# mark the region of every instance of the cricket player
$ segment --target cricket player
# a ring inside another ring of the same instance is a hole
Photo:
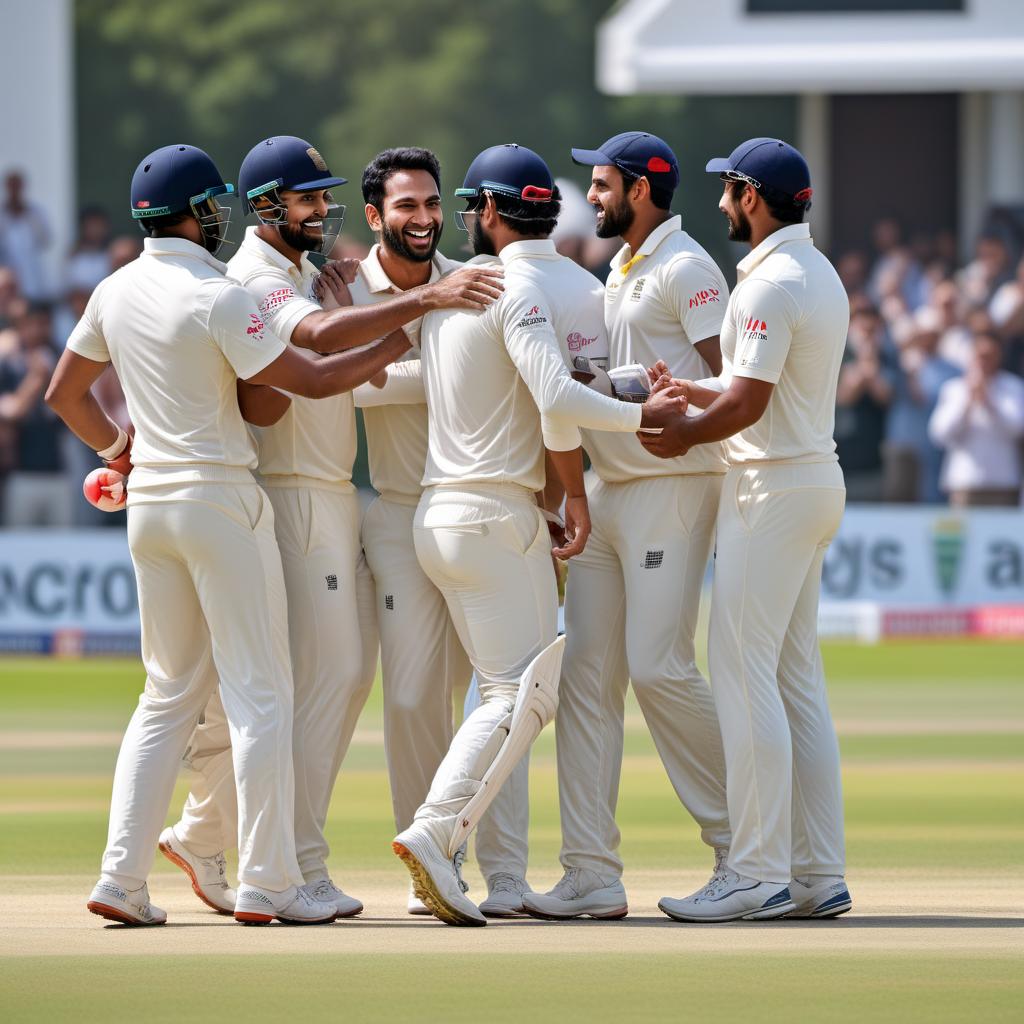
[[[257,456],[240,412],[236,380],[310,397],[338,394],[369,378],[406,351],[409,342],[399,332],[359,349],[312,360],[271,334],[246,290],[228,280],[216,257],[228,220],[216,197],[233,192],[204,151],[174,144],[153,152],[140,163],[131,182],[131,212],[146,233],[144,254],[98,285],[55,370],[46,399],[76,435],[113,468],[130,473],[127,536],[137,576],[146,685],[119,750],[102,874],[87,903],[90,912],[130,925],[163,925],[167,914],[150,903],[146,882],[186,742],[219,682],[229,730],[237,789],[240,886],[233,915],[243,923],[319,923],[334,920],[337,908],[304,892],[295,850],[292,750],[292,678],[288,647],[285,589],[272,506],[252,475]],[[106,416],[89,390],[109,361],[114,364],[136,432],[134,442]]]
[[[409,827],[452,740],[452,693],[467,689],[473,671],[453,624],[443,595],[418,564],[413,539],[413,518],[423,490],[422,481],[427,458],[427,409],[417,342],[419,322],[404,327],[414,346],[401,361],[390,366],[383,388],[368,382],[353,393],[363,411],[371,480],[378,496],[363,515],[362,545],[375,582],[384,704],[384,733],[396,831]],[[349,288],[353,302],[361,306],[388,300],[392,296],[439,279],[461,266],[438,251],[443,225],[439,162],[434,154],[421,148],[396,148],[379,153],[363,171],[362,188],[367,220],[378,239]],[[475,842],[477,859],[488,886],[488,897],[479,906],[486,916],[513,916],[521,913],[526,884],[528,814],[527,767],[525,760],[482,820]],[[407,908],[411,914],[430,914],[411,889]]]
[[[507,145],[488,148],[473,161],[456,196],[467,200],[468,208],[458,219],[469,228],[477,255],[498,256],[506,271],[504,296],[482,314],[445,313],[428,315],[420,333],[429,426],[425,489],[416,512],[414,536],[419,563],[444,596],[457,632],[478,677],[481,703],[460,727],[411,825],[397,835],[392,847],[410,870],[418,896],[439,919],[454,925],[485,925],[487,919],[462,892],[452,859],[505,779],[555,712],[563,640],[556,640],[557,596],[547,524],[534,496],[544,485],[545,448],[566,492],[566,543],[554,551],[563,558],[579,553],[589,533],[589,514],[583,486],[579,426],[622,431],[658,425],[643,406],[610,399],[571,379],[557,338],[590,328],[594,309],[593,277],[566,258],[558,256],[549,237],[559,212],[558,194],[544,160],[523,146]]]
[[[721,739],[711,690],[695,663],[694,639],[702,585],[712,545],[719,495],[726,465],[721,444],[708,444],[670,461],[651,456],[630,436],[586,430],[583,440],[597,477],[588,493],[593,530],[585,551],[573,559],[565,591],[566,644],[556,728],[564,876],[548,894],[528,894],[523,901],[527,912],[541,918],[622,918],[627,912],[615,811],[622,756],[625,690],[629,678],[676,794],[701,826],[702,839],[715,850],[714,878],[723,870],[730,840]],[[624,245],[612,261],[603,301],[612,367],[665,360],[674,376],[698,379],[721,371],[719,336],[728,297],[727,283],[708,253],[682,229],[681,218],[670,211],[679,178],[677,158],[664,140],[645,132],[629,131],[609,139],[596,150],[572,149],[573,161],[593,168],[588,200],[597,208],[597,234],[603,238],[622,237]]]
[[[351,479],[357,444],[352,393],[317,400],[272,394],[262,410],[244,391],[243,410],[250,421],[267,424],[256,431],[260,482],[270,499],[284,572],[294,689],[295,849],[307,893],[335,905],[340,918],[360,913],[363,905],[336,886],[328,873],[324,827],[336,777],[375,675],[377,654],[372,606],[359,615],[361,554],[358,498]],[[247,228],[244,240],[228,264],[228,274],[249,292],[269,330],[288,344],[322,353],[353,347],[414,318],[438,301],[461,302],[467,277],[475,289],[482,279],[466,273],[370,309],[321,309],[313,292],[317,272],[306,253],[330,250],[340,223],[331,191],[346,180],[332,175],[320,153],[305,140],[285,135],[261,141],[246,155],[239,173],[239,190],[258,223]],[[199,896],[215,905],[231,900],[218,871],[215,881],[209,862],[221,863],[218,845],[234,808],[217,809],[218,795],[230,799],[231,787],[224,784],[229,764],[229,738],[215,701],[190,745],[189,760],[202,771],[180,822],[160,835],[160,850],[188,873]],[[200,876],[209,876],[214,890],[205,892]],[[472,304],[489,297],[473,290]],[[270,409],[272,423],[263,415],[271,403],[284,409]]]
[[[729,222],[729,239],[750,244],[751,251],[738,265],[738,283],[729,302],[722,331],[723,376],[711,386],[675,386],[665,377],[651,403],[681,391],[703,414],[677,418],[659,437],[642,437],[645,448],[662,458],[677,458],[697,446],[726,440],[730,467],[724,483],[717,524],[717,548],[709,647],[711,681],[724,742],[732,840],[727,871],[687,899],[663,898],[659,908],[678,921],[704,921],[837,916],[852,907],[844,879],[845,859],[838,748],[828,705],[817,635],[817,616],[822,560],[844,512],[845,488],[833,438],[836,385],[848,327],[848,300],[837,273],[813,244],[805,217],[813,194],[808,167],[800,153],[781,140],[756,137],[706,166],[725,180],[720,207]]]

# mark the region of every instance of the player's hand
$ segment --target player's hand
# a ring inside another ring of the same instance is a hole
[[[671,372],[664,360],[658,360],[653,367],[648,367],[647,372],[653,389],[654,385],[663,377],[667,377],[671,378]]]
[[[125,477],[129,475],[132,469],[131,454],[133,439],[133,431],[129,431],[128,436],[127,443],[123,451],[114,459],[105,463],[107,468],[120,473]]]
[[[324,265],[314,283],[314,292],[319,302],[323,303],[329,296],[336,302],[339,307],[351,306],[353,302],[348,284],[355,279],[354,271],[345,279],[349,272],[345,265],[354,262],[358,267],[358,261],[348,260],[328,262]]]
[[[501,296],[504,289],[503,280],[504,272],[501,267],[489,265],[463,267],[431,284],[422,286],[421,298],[427,309],[441,309],[456,308],[476,310],[483,310]]]
[[[650,453],[661,458],[672,458],[684,455],[688,452],[691,446],[688,438],[688,421],[684,415],[667,422],[657,433],[638,432],[637,436],[642,446]]]
[[[552,553],[561,560],[567,560],[583,551],[591,531],[591,525],[588,501],[585,495],[577,497],[567,497],[565,503],[565,544],[552,548]]]
[[[663,428],[676,420],[684,418],[688,404],[687,389],[670,380],[665,386],[652,394],[642,407],[641,428]]]

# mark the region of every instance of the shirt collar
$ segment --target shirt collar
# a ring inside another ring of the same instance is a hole
[[[804,241],[811,242],[810,227],[808,223],[801,222],[787,225],[774,232],[767,237],[737,264],[738,278],[742,280],[746,276],[753,270],[772,252],[782,244],[793,241]]]
[[[386,273],[380,262],[379,255],[380,247],[378,243],[373,246],[368,254],[360,264],[359,269],[364,279],[367,289],[372,293],[381,293],[390,292],[396,287]],[[446,258],[440,252],[436,252],[431,262],[431,273],[427,283],[432,283],[451,270],[456,268],[458,264]]]
[[[682,230],[682,222],[681,215],[676,215],[669,218],[652,230],[634,254],[628,244],[623,245],[610,262],[612,270],[619,270],[634,257],[645,257],[651,255],[670,234]]]
[[[199,259],[221,274],[226,275],[227,265],[216,259],[205,247],[184,238],[170,237],[146,237],[144,241],[144,253],[152,255],[185,255]]]
[[[246,230],[242,246],[251,249],[263,260],[279,269],[289,272],[294,272],[304,276],[316,273],[316,269],[308,259],[307,255],[303,253],[300,259],[299,268],[287,257],[257,235],[257,227],[249,225]]]
[[[554,241],[549,238],[542,239],[526,239],[508,244],[502,249],[498,257],[503,264],[507,264],[511,260],[522,257],[540,256],[553,257],[558,255]]]

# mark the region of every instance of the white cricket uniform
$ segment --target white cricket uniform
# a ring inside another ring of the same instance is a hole
[[[589,490],[592,532],[585,551],[571,561],[566,590],[566,646],[556,724],[563,866],[593,869],[610,883],[623,873],[615,811],[622,757],[625,692],[629,678],[675,792],[701,826],[703,840],[716,848],[729,846],[724,761],[713,696],[695,661],[694,640],[702,585],[712,545],[721,482],[727,468],[721,444],[701,446],[682,457],[664,461],[648,453],[633,436],[584,431],[584,441],[597,478]],[[719,334],[729,293],[723,275],[706,251],[681,229],[681,218],[675,215],[653,230],[634,255],[626,245],[614,258],[603,297],[612,367],[638,362],[648,367],[663,358],[676,378],[700,379],[709,373],[694,344]]]
[[[505,289],[501,298],[482,313],[442,311],[424,317],[421,346],[429,425],[424,494],[417,509],[414,528],[416,553],[424,570],[445,597],[454,625],[476,671],[482,701],[459,728],[414,822],[424,825],[442,851],[446,851],[460,811],[477,789],[499,746],[495,730],[515,704],[520,676],[535,656],[556,639],[557,597],[547,526],[534,498],[545,482],[544,445],[563,452],[577,448],[581,439],[576,425],[629,432],[638,430],[642,408],[606,398],[570,379],[557,339],[582,330],[580,315],[593,307],[593,277],[558,253],[550,239],[515,242],[501,250]]]
[[[292,685],[287,636],[285,587],[270,501],[253,476],[257,455],[237,405],[236,378],[250,378],[282,354],[285,345],[266,328],[247,292],[224,276],[226,268],[201,247],[184,239],[146,239],[143,255],[98,285],[67,344],[70,350],[93,361],[113,363],[135,428],[128,502],[128,538],[137,578],[146,684],[118,754],[103,875],[130,889],[146,880],[187,741],[219,681],[230,732],[238,805],[239,878],[244,882],[280,892],[302,881],[293,840]]]
[[[351,476],[357,446],[353,397],[348,393],[317,400],[294,396],[286,414],[274,426],[252,429],[258,445],[260,479],[274,507],[276,535],[281,554],[288,602],[288,625],[294,682],[295,837],[298,862],[306,883],[326,877],[329,848],[323,832],[334,783],[376,673],[376,643],[372,625],[360,621],[360,506]],[[228,274],[250,294],[269,328],[288,343],[296,326],[309,314],[320,311],[311,286],[318,271],[304,255],[298,267],[259,237],[250,226],[238,251],[228,264]],[[228,741],[214,708],[191,742],[191,763],[204,769],[175,828],[179,839],[197,854],[207,853],[225,832],[220,817],[231,814],[231,806],[218,805],[217,793],[230,796],[230,787],[223,784],[225,756],[218,762],[214,753],[226,750]]]
[[[829,260],[813,246],[808,224],[793,224],[770,235],[738,264],[738,283],[731,298],[722,331],[723,377],[747,377],[775,384],[764,416],[726,442],[730,467],[723,486],[717,525],[717,547],[709,647],[711,680],[726,756],[729,817],[733,836],[729,864],[741,875],[778,884],[806,874],[843,875],[845,860],[838,747],[829,709],[817,634],[817,616],[822,560],[842,516],[846,493],[833,439],[836,385],[847,334],[849,307],[845,291]]]
[[[427,455],[427,408],[417,344],[401,360],[390,367],[384,388],[365,383],[353,393],[364,418],[371,482],[379,494],[363,515],[362,546],[375,583],[384,707],[384,736],[396,828],[400,833],[411,823],[453,738],[452,692],[467,690],[473,670],[452,622],[444,597],[420,566],[413,542],[413,521],[423,489],[422,481]],[[477,861],[486,879],[501,871],[524,875],[527,867],[528,796],[528,766],[525,760],[506,784],[480,823],[475,841]],[[382,268],[377,244],[362,263],[350,290],[355,305],[364,305],[385,300],[397,290]],[[430,274],[431,282],[461,265],[436,252]],[[411,340],[418,341],[420,321],[405,326]]]

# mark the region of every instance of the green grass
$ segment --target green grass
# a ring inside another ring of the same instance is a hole
[[[749,1020],[772,1024],[850,1020],[889,1022],[954,1020],[995,1022],[1016,1020],[1022,988],[1016,963],[1009,958],[894,957],[813,955],[802,958],[797,975],[789,958],[775,956],[741,960],[701,954],[681,958],[655,955],[628,960],[616,955],[566,955],[554,958],[526,954],[497,958],[484,954],[417,956],[224,957],[214,971],[208,957],[121,957],[105,971],[71,957],[19,960],[17,976],[4,989],[4,1019],[11,1024],[38,1022],[39,991],[60,978],[59,989],[47,997],[49,1019],[101,1024],[138,1017],[151,1022],[249,1019],[257,1002],[261,1019],[302,1019],[320,1003],[319,1020],[443,1020],[447,1022]],[[171,991],[186,978],[188,988],[175,999],[159,1000],[153,993]]]
[[[0,961],[0,1012],[5,1021],[71,1020],[107,1022],[141,1014],[150,1020],[311,1019],[479,1020],[680,1019],[794,1021],[1018,1020],[1024,973],[1010,955],[843,948],[788,955],[696,952],[686,956],[630,952],[628,930],[618,954],[578,956],[569,930],[564,955],[410,954],[117,957],[114,962],[70,955]],[[941,880],[1019,874],[1024,854],[1024,644],[906,643],[874,647],[830,645],[824,649],[833,712],[840,725],[850,874],[923,873]],[[130,715],[145,677],[137,661],[0,660],[0,876],[71,875],[91,884],[103,845],[117,738]],[[708,860],[692,822],[674,797],[634,702],[630,702],[619,813],[627,875],[703,867]],[[380,734],[380,686],[372,694],[338,783],[327,829],[334,862],[353,870],[396,869],[386,850],[393,830]],[[531,864],[537,873],[554,874],[559,842],[553,730],[548,729],[535,747],[531,777]],[[2,737],[59,733],[60,742],[14,749]],[[187,789],[182,779],[172,804],[173,820]],[[158,857],[156,872],[174,871]],[[184,1005],[178,989],[187,978]]]

